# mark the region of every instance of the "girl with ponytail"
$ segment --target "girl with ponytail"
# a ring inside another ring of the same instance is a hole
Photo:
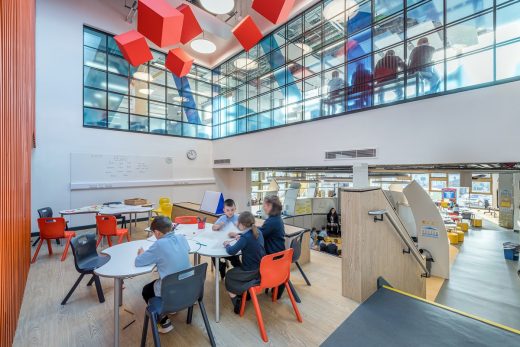
[[[255,218],[251,212],[243,212],[239,215],[237,226],[239,233],[228,233],[231,239],[224,242],[226,252],[230,255],[235,255],[240,251],[242,255],[242,265],[234,268],[227,272],[225,279],[225,285],[234,306],[234,311],[237,315],[240,309],[241,301],[241,295],[252,286],[258,284],[259,280],[259,270],[260,262],[265,253],[263,235],[257,228],[255,224]]]

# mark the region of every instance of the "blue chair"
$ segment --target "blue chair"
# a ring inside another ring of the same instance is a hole
[[[147,332],[150,321],[155,346],[160,346],[160,340],[157,325],[159,317],[164,314],[178,312],[182,310],[188,309],[187,318],[187,324],[191,324],[193,312],[193,306],[197,301],[201,312],[209,339],[212,347],[216,346],[203,301],[204,285],[207,268],[207,262],[188,269],[169,275],[162,279],[161,288],[161,297],[154,297],[150,299],[146,308],[141,343],[142,347],[146,345]]]

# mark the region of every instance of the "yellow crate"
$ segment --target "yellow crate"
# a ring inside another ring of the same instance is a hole
[[[482,219],[472,219],[471,222],[472,227],[482,227]]]
[[[448,238],[451,244],[455,245],[459,243],[459,237],[457,233],[449,232],[448,234]]]
[[[461,230],[462,231],[467,232],[469,230],[469,226],[468,223],[458,223],[457,225],[457,229]]]
[[[458,242],[460,243],[464,242],[464,232],[460,231],[455,232],[457,233],[458,237]]]

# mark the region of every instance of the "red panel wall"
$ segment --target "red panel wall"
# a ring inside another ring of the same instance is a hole
[[[13,340],[29,268],[30,252],[30,162],[34,129],[35,51],[35,0],[0,0],[0,346],[10,346]]]

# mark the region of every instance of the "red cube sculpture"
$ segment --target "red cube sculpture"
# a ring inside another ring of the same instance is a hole
[[[144,36],[135,30],[131,30],[130,31],[113,37],[116,42],[125,59],[133,66],[135,67],[151,60],[153,57],[148,45]]]
[[[194,59],[189,55],[181,48],[174,48],[169,51],[167,56],[165,65],[172,73],[179,77],[182,77],[188,74],[192,66]]]
[[[182,4],[176,9],[184,15],[182,30],[180,41],[182,44],[186,44],[194,38],[201,34],[203,31],[196,18],[190,6],[186,4]]]
[[[287,20],[294,5],[295,0],[253,0],[252,7],[253,9],[274,24],[278,24],[286,21]]]
[[[245,51],[248,51],[256,44],[261,40],[263,36],[258,27],[252,18],[248,15],[233,28],[232,31],[234,35],[238,40],[243,47]]]
[[[151,41],[161,48],[179,43],[181,38],[184,15],[164,0],[139,0],[138,7],[138,21],[137,30]]]

